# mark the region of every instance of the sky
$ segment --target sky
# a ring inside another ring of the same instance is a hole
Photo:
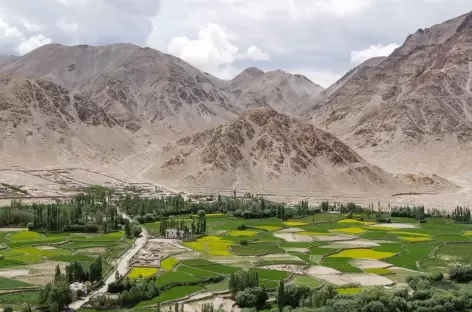
[[[472,11],[471,0],[0,0],[0,54],[23,55],[42,45],[50,43],[100,45],[125,42],[153,48],[179,57],[200,69],[223,79],[231,79],[247,67],[254,66],[265,71],[279,69],[292,73],[302,74],[324,87],[328,87],[349,70],[367,59],[377,56],[386,56],[402,44],[408,35],[416,31]]]

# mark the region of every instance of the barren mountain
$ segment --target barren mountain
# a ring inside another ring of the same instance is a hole
[[[67,88],[87,94],[107,112],[130,130],[137,131],[145,126],[171,128],[178,132],[187,128],[201,129],[216,125],[235,117],[235,110],[217,87],[223,82],[193,67],[179,59],[149,48],[142,48],[129,44],[116,44],[98,47],[81,45],[70,47],[57,44],[51,44],[38,48],[7,66],[2,67],[1,71],[30,77],[47,79]]]
[[[248,68],[232,80],[229,84],[229,90],[231,93],[230,100],[236,105],[244,108],[269,107],[283,113],[296,114],[304,108],[302,105],[307,103],[310,98],[318,95],[324,88],[314,83],[304,76],[290,74],[280,70],[265,73],[256,68]]]
[[[325,91],[319,98],[312,102],[311,115],[316,125],[335,134],[357,150],[368,159],[383,167],[396,171],[411,172],[420,170],[441,173],[456,173],[459,169],[471,164],[469,149],[471,148],[472,132],[472,12],[439,25],[426,29],[421,29],[407,38],[404,44],[385,59],[371,60],[350,72],[337,83]]]
[[[423,189],[424,184],[420,182],[410,188],[403,177],[396,177],[375,166],[371,165],[346,145],[332,135],[314,127],[310,124],[277,112],[268,108],[251,109],[235,121],[194,135],[185,137],[165,147],[159,161],[145,174],[148,178],[177,187],[185,187],[200,186],[231,189],[276,190],[335,191],[359,193],[391,193],[414,189]]]
[[[50,164],[59,162],[70,163],[86,163],[92,159],[94,163],[112,161],[114,157],[119,157],[129,152],[134,144],[129,138],[127,133],[117,125],[115,120],[111,117],[86,96],[68,90],[49,81],[29,79],[12,75],[0,74],[0,140],[0,161],[3,165],[22,164],[28,163],[32,167],[45,163]]]
[[[0,55],[0,70],[3,67],[12,63],[18,59],[18,57],[10,55]]]
[[[12,62],[10,60],[0,67],[1,72],[51,81],[66,88],[83,93],[91,98],[121,125],[134,132],[142,130],[142,134],[156,129],[172,129],[166,133],[177,136],[190,130],[201,130],[213,127],[234,119],[248,107],[257,107],[268,106],[281,111],[292,112],[313,95],[319,93],[322,88],[300,75],[292,75],[279,71],[264,73],[258,69],[250,68],[231,81],[223,81],[199,70],[178,58],[149,48],[143,48],[130,44],[116,44],[98,47],[82,45],[69,47],[57,44],[50,44],[39,48]]]

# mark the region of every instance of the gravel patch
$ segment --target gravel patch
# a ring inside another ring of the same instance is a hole
[[[305,253],[309,252],[309,249],[307,248],[288,247],[287,247],[283,249],[289,252],[294,252]]]
[[[261,268],[272,270],[285,271],[303,275],[304,273],[304,266],[298,265],[270,265],[268,266],[264,266]]]
[[[361,285],[362,286],[388,286],[393,284],[395,283],[391,280],[383,276],[381,276],[374,274],[346,274],[347,278],[354,282],[352,283],[357,283]]]
[[[29,230],[26,228],[0,228],[0,232],[12,232],[25,231]]]
[[[388,228],[401,229],[412,228],[416,228],[418,227],[414,224],[406,223],[380,223],[382,224],[378,224],[370,225],[373,227]]]
[[[389,279],[385,277],[373,274],[334,274],[330,275],[318,274],[313,276],[314,277],[339,286],[350,284],[357,284],[364,287],[369,286],[387,286],[392,285],[395,283]]]
[[[356,248],[371,247],[375,247],[379,246],[379,244],[375,242],[366,240],[354,240],[350,241],[341,241],[330,244],[326,246],[323,247],[326,248],[332,248],[336,249],[349,248]]]
[[[39,246],[35,248],[38,248],[36,249],[45,250],[53,250],[58,248],[51,246]]]
[[[356,238],[355,236],[341,235],[334,235],[330,236],[313,236],[313,239],[317,241],[331,242],[332,241],[343,241]]]
[[[310,266],[307,271],[307,275],[313,276],[324,275],[332,275],[343,274],[339,271],[328,267],[320,266]]]
[[[9,278],[13,278],[23,276],[28,276],[29,274],[29,270],[25,269],[21,270],[14,270],[4,271],[0,271],[0,277]]]
[[[314,238],[310,236],[306,235],[302,235],[293,233],[274,233],[273,235],[282,239],[283,239],[288,242],[312,242]]]
[[[355,259],[351,261],[351,263],[352,265],[361,269],[374,268],[384,268],[391,267],[392,265],[383,261],[375,260]]]

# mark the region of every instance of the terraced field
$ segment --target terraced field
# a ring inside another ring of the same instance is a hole
[[[151,266],[136,266],[130,269],[127,276],[136,281],[151,277],[158,287],[167,287],[160,296],[139,304],[134,310],[145,311],[157,303],[200,294],[217,296],[228,289],[228,279],[231,274],[247,269],[258,273],[260,284],[273,291],[281,279],[288,283],[316,288],[328,283],[334,284],[339,294],[353,294],[368,288],[383,285],[395,287],[409,275],[433,272],[447,272],[450,266],[460,263],[472,263],[472,226],[451,223],[448,219],[430,219],[427,223],[401,222],[389,224],[380,224],[353,219],[347,219],[341,214],[321,214],[297,220],[263,219],[240,219],[218,214],[207,218],[208,235],[192,241],[176,243],[178,248],[169,244],[158,252],[164,256]],[[100,254],[111,258],[116,257],[131,243],[120,233],[89,235],[62,234],[56,235],[44,235],[32,232],[23,231],[16,233],[2,233],[0,239],[6,248],[0,251],[0,284],[9,287],[29,289],[16,294],[0,295],[0,307],[4,304],[15,306],[14,299],[24,298],[21,302],[37,302],[37,291],[30,288],[43,282],[33,277],[47,265],[49,282],[56,263],[63,265],[74,260],[88,264]]]
[[[207,219],[208,235],[194,241],[182,243],[187,249],[162,261],[157,278],[158,285],[163,285],[173,282],[196,282],[199,287],[190,290],[218,293],[227,289],[227,277],[231,274],[247,268],[258,273],[260,283],[273,290],[280,279],[298,285],[304,285],[315,288],[330,282],[336,286],[338,293],[351,294],[379,285],[394,285],[404,281],[405,277],[414,273],[442,271],[446,272],[451,265],[458,263],[470,263],[472,259],[472,251],[464,253],[463,249],[472,250],[472,227],[452,223],[446,219],[431,219],[426,223],[419,224],[405,218],[400,218],[391,224],[380,224],[354,219],[346,219],[343,215],[321,213],[298,220],[262,219],[249,220],[234,218],[224,215],[216,215]],[[206,279],[223,275],[224,279],[216,283],[204,284]],[[187,288],[178,290],[182,294],[188,294]]]
[[[111,268],[113,259],[118,257],[130,246],[130,242],[124,238],[123,232],[100,234],[75,234],[71,233],[51,234],[43,234],[25,230],[14,232],[0,232],[0,280],[0,290],[17,290],[21,291],[13,294],[0,294],[0,307],[11,306],[16,310],[22,310],[28,303],[34,305],[38,303],[38,287],[52,281],[56,265],[60,265],[62,270],[69,262],[78,261],[86,268],[100,255],[105,260],[103,264],[105,273]]]

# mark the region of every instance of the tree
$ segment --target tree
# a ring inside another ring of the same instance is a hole
[[[102,276],[102,260],[100,255],[90,266],[89,273],[89,280],[93,282],[101,280]]]
[[[50,312],[60,312],[61,310],[60,311],[59,306],[57,302],[53,302],[51,303],[49,308]]]
[[[13,308],[11,306],[7,306],[5,307],[4,307],[3,311],[6,312],[13,312]]]
[[[124,230],[125,234],[125,235],[127,238],[131,238],[132,237],[131,233],[131,229],[129,221],[125,222]]]
[[[54,278],[54,282],[55,284],[59,283],[62,279],[62,275],[59,265],[56,265],[55,273]]]
[[[451,280],[461,283],[467,283],[471,281],[472,281],[472,266],[470,265],[459,265],[454,267],[449,270],[449,276]]]
[[[32,312],[31,305],[29,304],[28,303],[27,308],[26,306],[23,310],[23,312]]]
[[[283,308],[285,307],[286,299],[285,289],[283,280],[281,280],[280,279],[279,284],[276,290],[276,300],[279,311],[280,312],[282,312]]]
[[[264,307],[268,298],[268,295],[264,286],[258,287],[249,287],[242,290],[237,293],[235,299],[236,303],[242,308],[247,307],[255,307],[260,308]]]

